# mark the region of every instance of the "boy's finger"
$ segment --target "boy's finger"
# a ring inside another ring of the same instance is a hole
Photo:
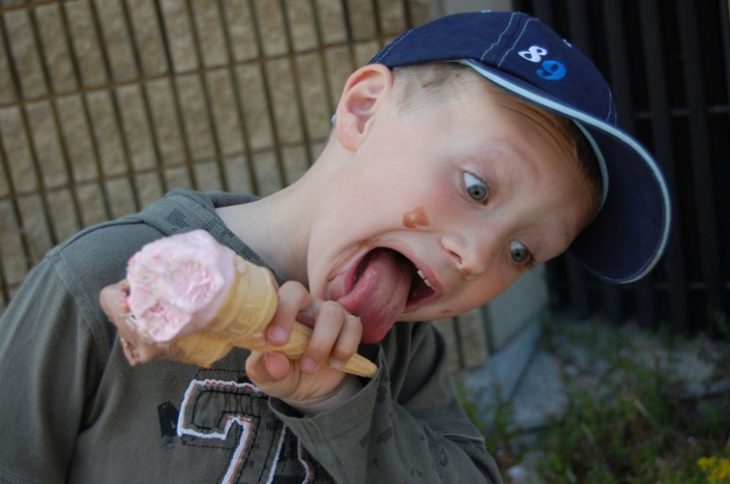
[[[347,314],[345,310],[338,304],[332,301],[324,301],[319,304],[315,323],[312,335],[308,343],[304,353],[300,361],[300,367],[303,372],[308,373],[315,373],[329,358],[334,345],[339,336]]]
[[[271,344],[282,345],[288,341],[295,321],[299,312],[304,308],[310,304],[311,298],[310,294],[304,286],[298,282],[288,281],[279,288],[279,297],[276,312],[266,331],[267,338]]]
[[[356,353],[362,337],[363,328],[360,318],[356,316],[348,314],[343,327],[340,333],[330,357],[329,363],[330,367],[340,370],[344,367],[348,360]]]
[[[274,353],[265,353],[256,351],[252,351],[246,361],[246,371],[249,378],[258,386],[265,391],[269,390],[275,384],[285,379],[291,374],[292,368],[292,364],[285,355]]]
[[[133,366],[138,364],[143,361],[148,361],[162,352],[162,350],[150,346],[141,348],[136,344],[137,338],[134,330],[131,328],[126,320],[130,315],[130,310],[127,301],[129,294],[129,285],[127,280],[123,279],[117,283],[107,286],[100,291],[99,298],[100,305],[111,323],[116,327],[118,338],[127,361]]]
[[[265,368],[272,379],[276,381],[282,381],[290,375],[292,371],[292,363],[285,355],[278,353],[266,353],[263,359],[265,364]]]
[[[102,309],[110,319],[123,318],[130,312],[127,303],[127,298],[129,294],[128,280],[124,279],[114,284],[105,287],[100,291],[99,298],[99,302]]]

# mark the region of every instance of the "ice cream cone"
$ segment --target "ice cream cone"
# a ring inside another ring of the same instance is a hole
[[[289,359],[298,360],[302,355],[311,335],[312,331],[309,327],[299,323],[295,323],[290,338],[286,344],[279,346],[272,345],[267,342],[262,334],[245,338],[241,340],[234,341],[232,345],[252,350],[267,352],[279,352],[285,354]],[[358,354],[354,354],[346,363],[342,371],[355,375],[372,378],[375,374],[377,370],[376,365],[369,360]]]
[[[259,351],[284,353],[289,359],[298,360],[302,355],[312,332],[309,327],[296,322],[288,342],[281,346],[273,346],[265,340],[264,331],[275,313],[277,304],[277,287],[271,272],[267,269],[251,263],[237,256],[235,276],[222,305],[215,316],[206,326],[204,330],[185,335],[173,342],[171,350],[181,361],[202,366],[209,366],[214,362],[226,355],[234,346]],[[373,377],[377,370],[377,366],[357,353],[346,364],[342,371],[360,376]]]

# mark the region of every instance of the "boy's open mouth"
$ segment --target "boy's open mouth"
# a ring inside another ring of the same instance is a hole
[[[380,341],[403,313],[433,295],[434,291],[431,283],[417,266],[401,253],[387,248],[376,248],[365,255],[351,274],[348,279],[345,295],[338,300],[349,312],[360,317],[363,325],[363,343],[373,343]]]

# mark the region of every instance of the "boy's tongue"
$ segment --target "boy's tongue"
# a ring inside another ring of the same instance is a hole
[[[362,263],[365,267],[361,269],[360,274],[355,284],[348,293],[337,301],[351,313],[360,317],[363,325],[362,343],[374,343],[382,340],[404,310],[412,283],[412,271],[407,261],[393,251],[382,249],[371,252]]]

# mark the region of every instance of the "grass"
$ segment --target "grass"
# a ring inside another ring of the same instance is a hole
[[[547,324],[545,346],[559,359],[567,394],[564,417],[527,436],[511,422],[511,408],[508,402],[489,409],[481,409],[464,394],[465,408],[485,434],[488,449],[494,452],[506,476],[509,468],[532,456],[529,466],[542,483],[730,483],[730,385],[721,386],[730,382],[730,351],[725,343],[714,343],[700,337],[691,341],[673,336],[668,332],[651,335],[632,328],[615,329],[604,325],[585,324],[568,327]],[[488,421],[483,414],[492,415]]]

